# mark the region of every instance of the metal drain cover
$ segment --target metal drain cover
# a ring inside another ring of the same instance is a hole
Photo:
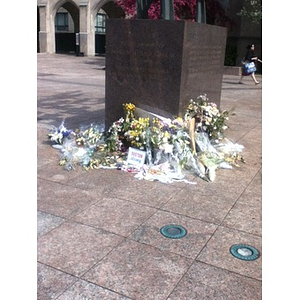
[[[187,230],[183,227],[179,225],[170,224],[172,225],[167,225],[162,227],[160,230],[161,234],[166,237],[169,238],[175,239],[179,239],[183,237],[187,234]]]
[[[235,257],[239,259],[248,261],[252,261],[258,258],[259,257],[259,253],[257,249],[251,246],[243,244],[236,244],[230,247],[230,253]]]

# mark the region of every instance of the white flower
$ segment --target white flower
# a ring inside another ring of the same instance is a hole
[[[63,136],[63,134],[61,132],[57,133],[59,132],[54,132],[56,133],[51,134],[51,136],[50,140],[58,143],[61,143]]]
[[[163,144],[164,143],[167,143],[168,141],[168,137],[164,136],[162,139]]]
[[[167,154],[167,153],[171,153],[173,152],[173,148],[174,146],[168,143],[163,143],[165,144],[160,145],[159,149],[162,150]]]

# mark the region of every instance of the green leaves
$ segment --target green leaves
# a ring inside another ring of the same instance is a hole
[[[262,0],[245,0],[244,3],[244,5],[241,10],[238,14],[238,16],[250,18],[253,23],[255,23],[259,24],[262,20]]]

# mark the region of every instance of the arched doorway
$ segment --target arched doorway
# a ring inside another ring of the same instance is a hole
[[[120,7],[116,5],[114,1],[109,1],[102,5],[101,7],[98,11],[95,17],[95,55],[105,55],[105,51],[106,29],[106,20],[109,18],[122,18],[126,17],[124,11]]]
[[[76,35],[79,31],[79,10],[77,6],[72,2],[67,1],[60,6],[56,11],[54,23],[55,27],[55,53],[69,53],[74,54],[76,51]]]
[[[103,9],[100,9],[97,14],[96,16],[95,25],[95,55],[104,55],[105,53],[105,46],[106,30],[105,25],[106,27],[106,20],[108,17],[106,13]]]

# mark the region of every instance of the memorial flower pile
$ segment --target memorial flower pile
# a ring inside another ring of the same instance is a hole
[[[147,118],[139,116],[135,105],[131,103],[123,103],[124,116],[114,122],[106,132],[97,125],[92,124],[87,128],[82,128],[74,131],[66,129],[64,122],[57,128],[53,127],[48,136],[51,141],[55,143],[54,147],[60,150],[61,158],[59,164],[70,170],[77,166],[81,166],[86,169],[114,168],[132,172],[134,170],[137,179],[158,180],[165,182],[172,182],[176,180],[184,180],[184,171],[190,171],[207,181],[214,181],[217,168],[232,168],[232,166],[239,166],[239,162],[244,162],[241,153],[244,146],[233,143],[224,137],[224,132],[227,127],[226,122],[229,116],[229,111],[219,111],[215,103],[210,102],[206,95],[201,95],[195,100],[191,99],[183,118],[169,119],[149,113]]]

